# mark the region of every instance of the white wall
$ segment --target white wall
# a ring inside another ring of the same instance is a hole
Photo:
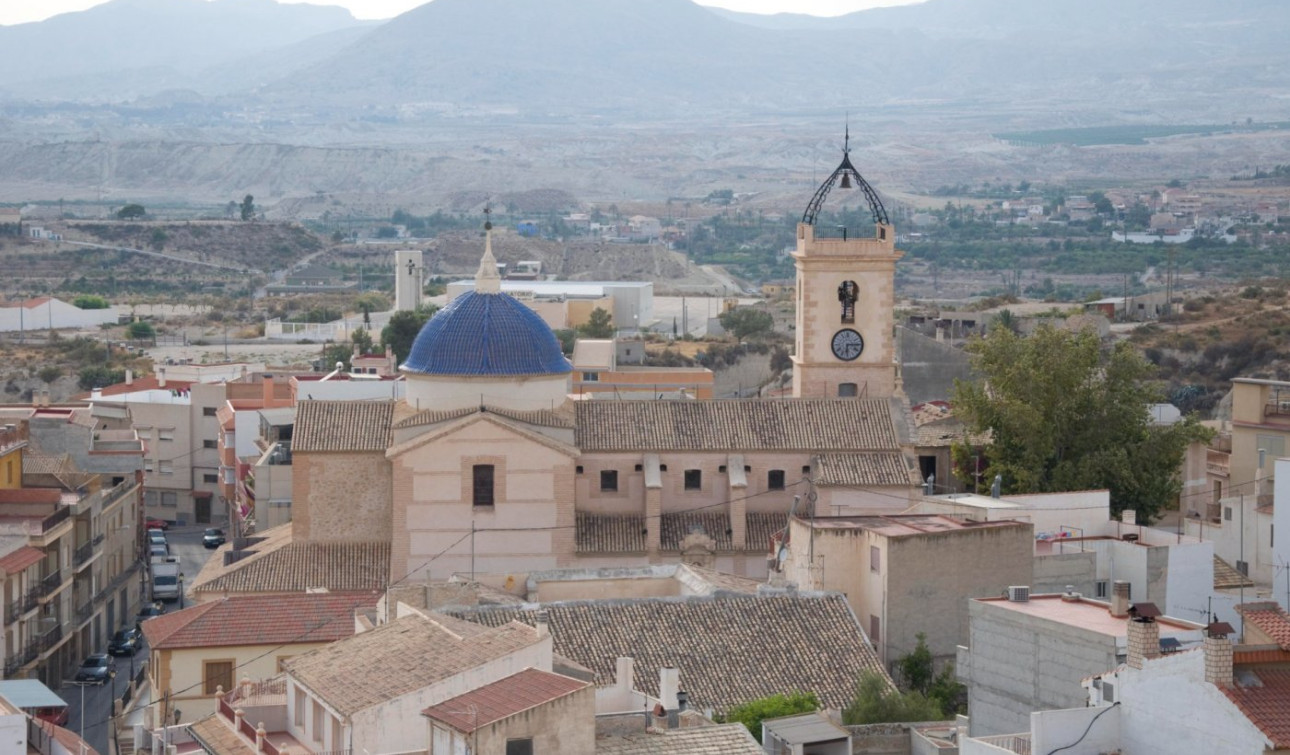
[[[1274,533],[1281,533],[1273,539],[1272,555],[1274,566],[1273,593],[1282,606],[1290,610],[1290,459],[1281,458],[1275,461],[1274,501],[1273,520]]]
[[[240,459],[248,457],[258,457],[260,452],[255,442],[259,435],[260,421],[260,414],[258,409],[237,410],[234,417],[235,447],[236,456]]]
[[[0,332],[9,331],[19,331],[48,330],[52,324],[53,329],[78,328],[95,328],[104,323],[116,324],[120,313],[114,308],[91,310],[83,310],[56,299],[52,299],[37,306],[29,308],[14,306],[0,308]]]
[[[297,400],[354,400],[400,399],[404,397],[407,384],[405,380],[347,380],[325,381],[310,380],[297,382]]]
[[[1035,712],[1031,714],[1032,753],[1046,753],[1079,742],[1079,747],[1069,750],[1075,753],[1097,753],[1118,751],[1121,738],[1120,706],[1113,707],[1081,708]],[[1168,750],[1154,750],[1161,753]]]
[[[1185,544],[1168,546],[1168,562],[1166,578],[1166,600],[1164,606],[1158,606],[1168,616],[1204,624],[1208,623],[1207,611],[1209,599],[1213,594],[1213,547],[1211,543]]]

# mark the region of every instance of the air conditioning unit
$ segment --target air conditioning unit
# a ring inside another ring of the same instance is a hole
[[[1026,602],[1029,600],[1030,586],[1009,586],[1007,590],[1008,600],[1012,602]]]

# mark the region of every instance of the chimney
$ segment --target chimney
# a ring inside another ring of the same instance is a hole
[[[549,616],[547,610],[539,610],[535,616],[535,627],[538,633],[539,637],[545,637],[549,636]],[[630,661],[632,659],[626,659]]]
[[[128,386],[133,385],[134,376],[133,375],[133,370],[128,367],[125,371],[125,376],[124,383]]]
[[[1233,645],[1229,635],[1236,630],[1228,623],[1215,621],[1207,627],[1204,642],[1205,670],[1205,681],[1218,686],[1233,687]]]
[[[659,699],[666,711],[675,711],[678,706],[677,696],[679,691],[679,672],[677,668],[668,666],[660,669]]]
[[[156,373],[157,375],[158,387],[162,388],[166,387],[165,367],[158,367]]]
[[[275,382],[272,374],[266,373],[262,376],[262,402],[264,407],[271,407],[274,397],[274,388]]]
[[[1136,525],[1136,510],[1132,509],[1126,509],[1122,511],[1121,520],[1122,524],[1131,525]]]
[[[1143,668],[1146,660],[1160,657],[1159,626],[1155,619],[1160,613],[1153,603],[1136,603],[1130,609],[1131,618],[1127,625],[1127,655],[1126,662],[1128,666],[1139,669]]]
[[[96,386],[91,389],[91,400],[100,400],[103,398],[102,389],[101,387]],[[41,400],[43,401],[43,397]],[[42,404],[38,404],[38,406]]]
[[[1123,580],[1117,580],[1113,583],[1110,610],[1110,615],[1115,618],[1125,618],[1128,616],[1129,598],[1131,586],[1130,582]]]
[[[1076,592],[1073,585],[1066,585],[1065,590],[1061,596],[1061,600],[1068,602],[1079,602],[1081,598],[1080,593]]]
[[[615,685],[621,690],[628,693],[632,692],[634,688],[634,659],[630,657],[618,657],[616,664]]]

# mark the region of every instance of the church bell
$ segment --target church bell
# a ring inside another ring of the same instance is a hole
[[[840,189],[849,189],[853,188],[851,181],[850,174],[848,173],[843,173],[840,185]]]

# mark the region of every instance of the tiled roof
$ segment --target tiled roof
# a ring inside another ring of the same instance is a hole
[[[390,542],[293,542],[291,526],[288,524],[265,532],[265,539],[253,547],[247,556],[227,566],[222,562],[223,548],[207,562],[191,585],[194,593],[280,593],[303,592],[311,588],[324,588],[332,592],[366,592],[384,589],[389,575]]]
[[[458,296],[429,320],[417,336],[401,369],[412,373],[464,376],[565,374],[571,372],[571,365],[562,353],[560,343],[551,329],[534,310],[508,294],[471,291]]]
[[[251,746],[227,723],[216,713],[199,720],[188,726],[188,730],[205,751],[214,755],[255,755],[255,748]]]
[[[902,486],[913,485],[910,468],[904,455],[898,452],[877,453],[824,454],[819,457],[817,484],[823,487]]]
[[[576,516],[576,553],[626,553],[643,552],[647,549],[645,516],[639,515],[593,514],[580,512]],[[717,551],[729,551],[734,548],[728,515],[723,512],[709,510],[697,512],[674,512],[661,514],[660,537],[660,549],[666,551],[679,551],[682,540],[697,527],[715,540]],[[759,552],[768,551],[771,535],[786,526],[786,517],[780,514],[748,513],[746,517],[746,549]]]
[[[510,409],[490,406],[485,406],[484,411],[532,425],[569,429],[573,427],[573,413],[569,410],[553,410],[518,411]],[[425,410],[395,422],[394,429],[400,429],[438,424],[481,412],[480,407],[466,407],[453,410]]]
[[[1253,610],[1248,605],[1237,607],[1244,621],[1249,623],[1268,636],[1284,650],[1290,650],[1290,620],[1285,611],[1278,606],[1261,607]]]
[[[39,549],[29,546],[23,546],[0,558],[0,568],[5,574],[12,575],[22,571],[44,559],[44,553]]]
[[[1241,684],[1239,674],[1237,685],[1231,687],[1219,686],[1220,690],[1242,711],[1250,722],[1272,741],[1274,749],[1280,750],[1290,748],[1290,669],[1259,668],[1249,673],[1256,675],[1259,683],[1247,686]]]
[[[509,677],[477,688],[424,710],[422,714],[468,734],[481,728],[589,687],[590,683],[537,669],[527,669]]]
[[[723,594],[715,596],[607,601],[574,601],[544,604],[556,652],[594,670],[598,687],[613,683],[616,657],[629,656],[635,658],[637,683],[645,693],[658,696],[657,682],[660,667],[678,667],[682,686],[695,709],[713,708],[718,711],[768,695],[799,690],[814,692],[828,708],[842,708],[851,702],[859,675],[864,671],[886,674],[842,594],[750,596]],[[534,624],[536,610],[507,607],[449,608],[450,613],[494,626],[516,619]]]
[[[644,731],[628,735],[598,738],[596,744],[596,755],[764,755],[761,747],[742,724],[724,724],[720,725],[679,729]]]
[[[394,401],[335,401],[307,400],[298,402],[292,445],[293,453],[326,451],[385,451],[391,444],[391,429]]]
[[[1243,587],[1254,587],[1254,582],[1240,572],[1216,554],[1213,558],[1213,589],[1231,589]]]
[[[341,715],[347,716],[407,693],[420,689],[538,642],[539,636],[535,629],[515,623],[503,623],[494,629],[471,636],[464,636],[421,614],[414,614],[297,657],[285,663],[288,674],[309,688]]]
[[[374,606],[381,593],[368,594],[322,593],[303,593],[291,595],[241,596],[203,603],[157,617],[142,624],[149,646],[154,649],[208,647],[254,644],[283,644],[329,642],[352,636],[354,632],[354,609],[361,607]]]
[[[815,452],[833,450],[894,450],[899,444],[888,401],[877,399],[808,399],[778,400],[738,399],[734,400],[589,401],[576,403],[577,444],[584,452],[605,451],[657,451],[790,450]]]

